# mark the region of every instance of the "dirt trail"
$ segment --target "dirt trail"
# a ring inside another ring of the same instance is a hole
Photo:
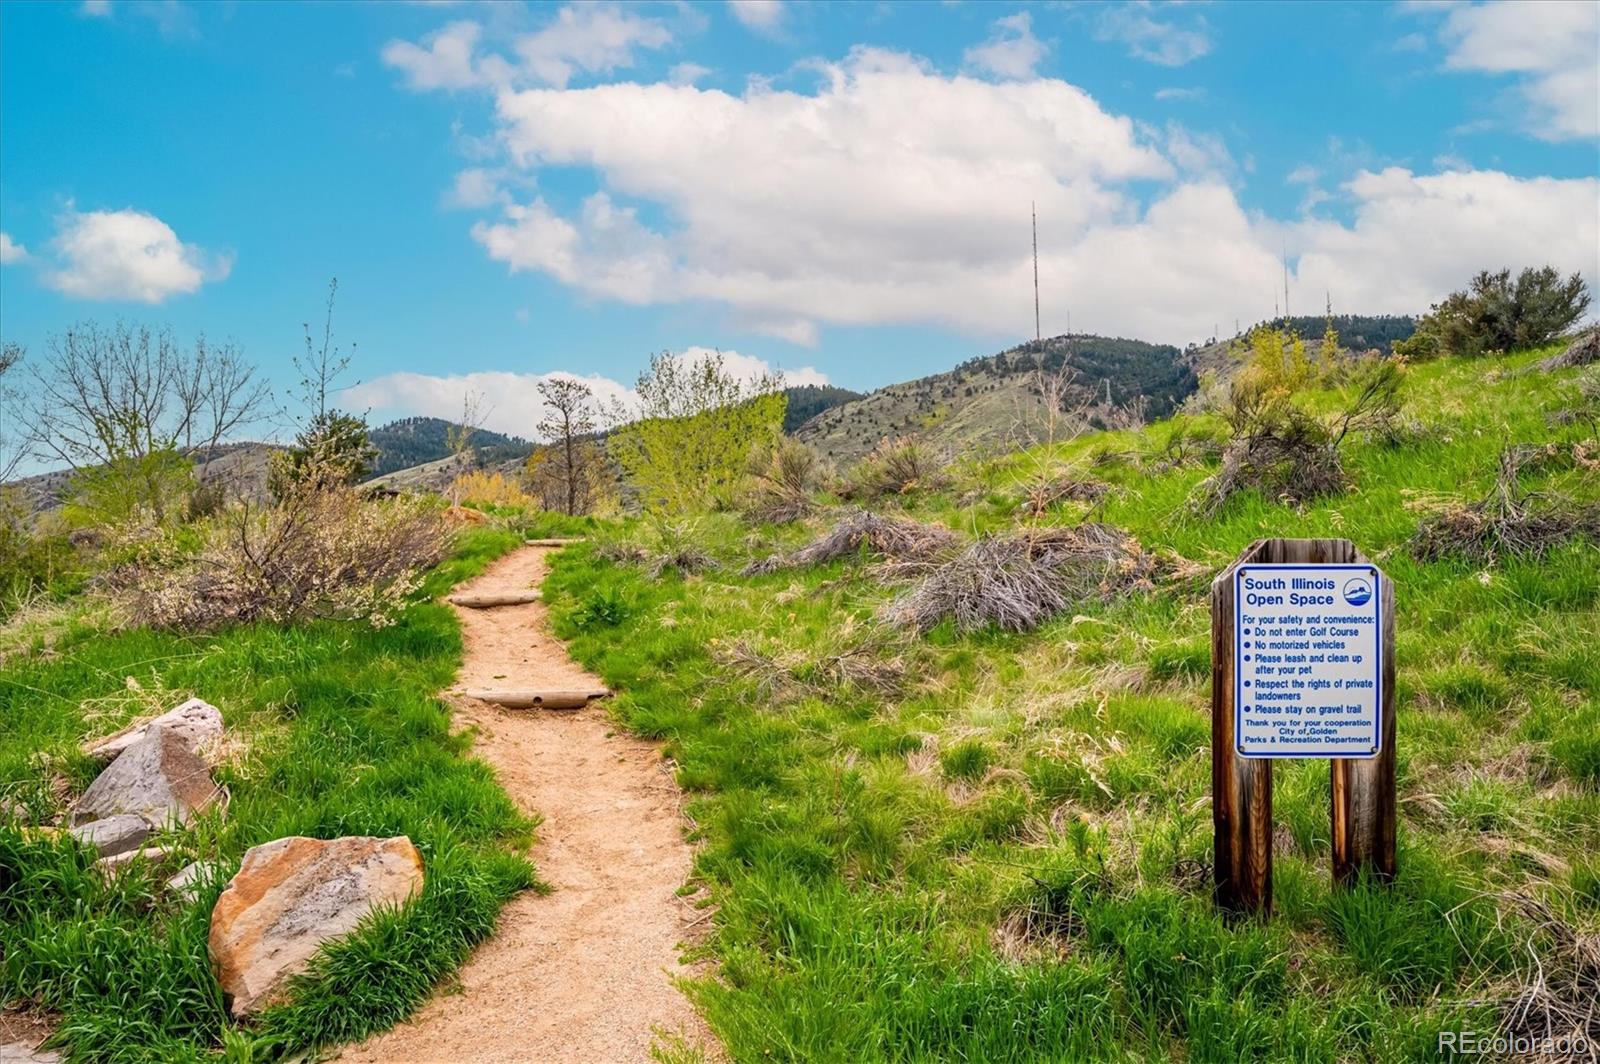
[[[446,986],[407,1023],[342,1053],[341,1062],[644,1062],[659,1033],[702,1047],[712,1060],[721,1056],[707,1028],[671,980],[691,973],[677,958],[695,913],[676,893],[689,874],[692,856],[681,830],[678,791],[655,746],[619,732],[597,705],[578,711],[508,710],[457,697],[457,722],[477,729],[475,752],[493,766],[503,787],[524,809],[544,816],[531,856],[552,894],[524,894],[505,906],[499,929],[459,971],[459,986]],[[569,658],[563,645],[550,634],[544,603],[483,609],[459,609],[466,651],[456,688],[581,688],[604,686]],[[527,546],[510,555],[458,590],[497,593],[537,586],[545,574],[548,549]]]

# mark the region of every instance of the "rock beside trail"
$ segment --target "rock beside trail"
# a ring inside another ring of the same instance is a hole
[[[61,1059],[59,1052],[36,1049],[23,1043],[0,1044],[0,1064],[57,1064]]]
[[[150,727],[143,737],[124,750],[87,789],[74,808],[71,822],[80,825],[119,814],[140,815],[156,828],[174,823],[186,825],[194,815],[216,802],[221,794],[210,775],[209,767],[191,749],[182,734],[163,727]]]
[[[224,732],[222,716],[217,708],[198,698],[193,698],[151,720],[126,728],[111,736],[86,743],[83,748],[85,755],[104,761],[111,761],[146,736],[151,728],[163,727],[180,736],[192,752],[199,753],[220,739]]]
[[[209,953],[220,984],[229,997],[234,1016],[253,1014],[270,1003],[289,977],[305,969],[319,946],[353,930],[375,907],[399,905],[423,889],[423,867],[419,852],[406,836],[388,838],[348,837],[329,840],[290,836],[252,848],[245,854],[240,870],[219,897],[211,915]]]
[[[89,822],[69,829],[69,834],[86,844],[94,846],[102,858],[109,857],[135,850],[152,834],[152,827],[144,817],[133,814],[118,814],[106,818]]]

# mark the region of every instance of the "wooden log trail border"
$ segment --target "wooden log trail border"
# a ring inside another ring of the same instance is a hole
[[[499,705],[508,708],[578,709],[586,706],[591,700],[608,696],[610,692],[606,690],[511,690],[499,691],[483,689],[468,689],[460,692],[463,697]]]
[[[1262,539],[1252,544],[1212,584],[1212,799],[1215,840],[1214,883],[1217,906],[1234,913],[1270,915],[1272,908],[1272,760],[1240,756],[1236,746],[1235,663],[1235,571],[1251,564],[1372,565],[1348,539]],[[1381,649],[1380,742],[1374,758],[1330,758],[1332,873],[1335,886],[1347,886],[1365,870],[1379,881],[1392,881],[1396,873],[1395,713],[1395,628],[1393,583],[1371,566],[1378,583]]]
[[[504,606],[521,605],[541,601],[542,597],[538,590],[529,589],[524,591],[481,593],[465,593],[450,595],[447,600],[451,604],[465,608],[482,609]]]

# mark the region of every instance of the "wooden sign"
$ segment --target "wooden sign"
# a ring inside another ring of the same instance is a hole
[[[1212,585],[1214,881],[1217,904],[1232,911],[1270,914],[1272,893],[1272,760],[1279,757],[1327,757],[1331,767],[1333,876],[1341,885],[1366,869],[1382,880],[1395,873],[1394,624],[1392,584],[1349,541],[1333,539],[1268,539],[1255,542]]]

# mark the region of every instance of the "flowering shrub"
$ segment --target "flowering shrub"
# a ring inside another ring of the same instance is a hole
[[[442,557],[449,537],[436,503],[419,499],[365,500],[354,488],[323,484],[291,492],[279,505],[267,509],[237,507],[206,528],[197,549],[185,550],[170,541],[121,568],[113,577],[137,620],[159,627],[205,630],[229,623],[262,620],[283,623],[322,617],[361,618],[378,627],[390,624],[420,584],[423,572]]]
[[[458,475],[452,483],[449,494],[462,504],[516,507],[530,507],[536,505],[535,499],[525,491],[521,483],[501,473],[478,470],[472,470]]]

